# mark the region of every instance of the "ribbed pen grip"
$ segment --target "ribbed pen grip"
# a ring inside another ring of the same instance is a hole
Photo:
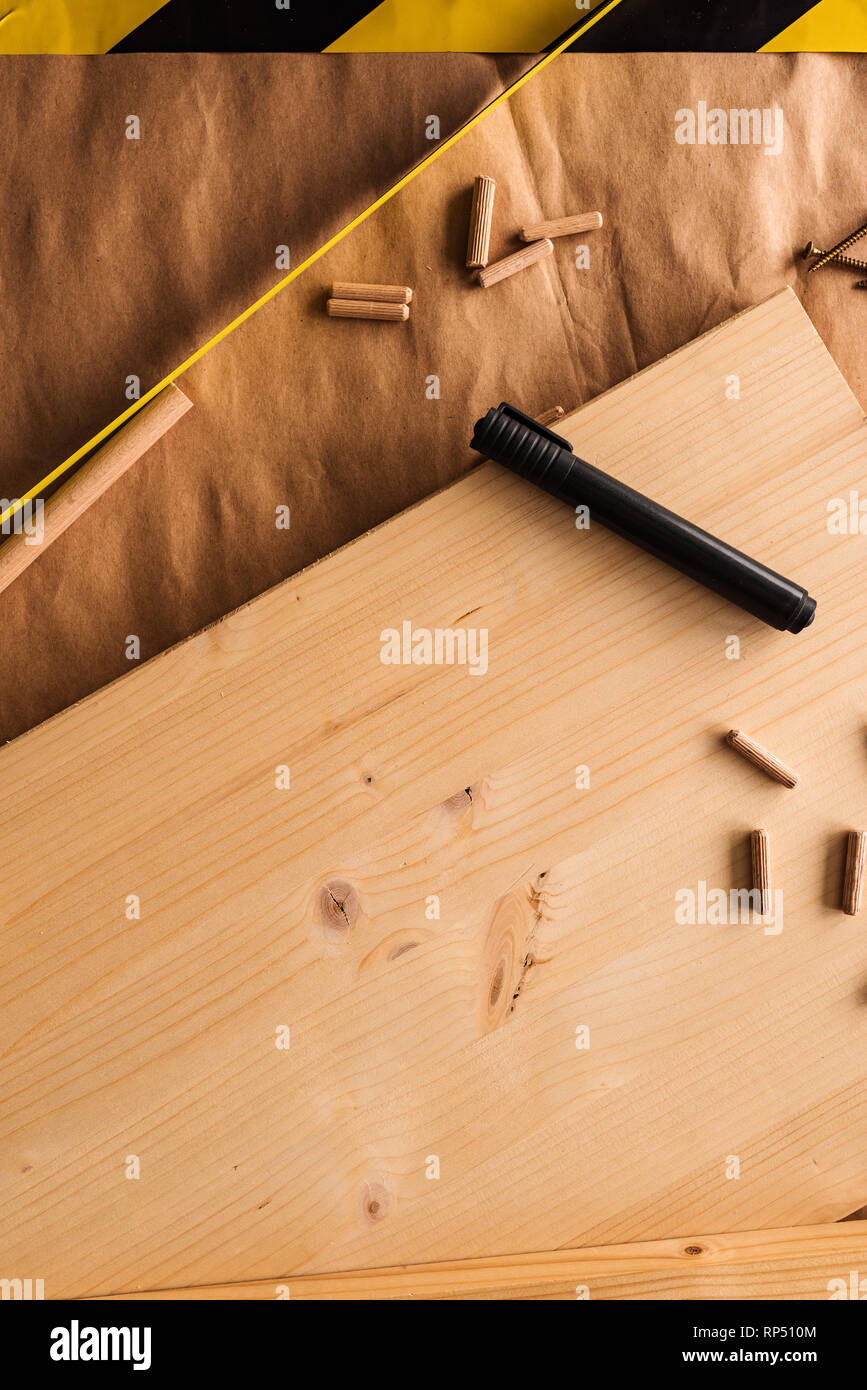
[[[471,447],[481,453],[512,469],[528,480],[544,487],[544,479],[563,451],[562,446],[553,442],[542,433],[523,424],[500,409],[491,409],[475,426]]]

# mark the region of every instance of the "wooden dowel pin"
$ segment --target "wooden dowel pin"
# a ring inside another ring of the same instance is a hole
[[[354,319],[371,319],[385,321],[405,321],[409,316],[409,305],[402,303],[340,298],[329,298],[327,302],[327,312],[329,316]]]
[[[32,562],[165,434],[192,406],[192,401],[173,383],[147,403],[83,464],[72,477],[44,504],[42,541],[38,544],[28,544],[29,537],[22,531],[14,533],[0,548],[0,592],[4,591]]]
[[[848,837],[843,893],[843,911],[849,915],[856,915],[861,911],[865,862],[865,855],[867,855],[867,832],[850,830]]]
[[[535,417],[537,422],[541,425],[545,427],[549,426],[563,417],[565,413],[564,407],[558,405],[550,408]]]
[[[582,214],[524,226],[520,232],[520,238],[525,242],[532,242],[544,238],[555,238],[601,228],[603,224],[602,214],[596,211]]]
[[[477,272],[479,282],[485,289],[513,275],[552,254],[553,250],[553,242],[548,239],[543,239],[525,247],[497,262]]]
[[[413,291],[409,286],[372,284],[348,282],[334,282],[332,286],[332,299],[406,304],[412,303]]]
[[[474,182],[467,250],[466,264],[468,268],[481,268],[487,266],[488,261],[496,184],[493,179],[485,176],[477,176]]]
[[[765,829],[756,829],[751,832],[752,885],[754,891],[758,896],[759,910],[763,917],[771,913],[771,897],[769,855],[769,838]]]
[[[801,780],[798,774],[770,752],[741,731],[733,729],[726,736],[726,741],[733,749],[774,780],[788,788],[796,788]]]

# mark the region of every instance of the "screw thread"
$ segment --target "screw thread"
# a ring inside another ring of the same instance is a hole
[[[850,235],[841,241],[829,251],[823,253],[820,257],[809,269],[808,273],[812,273],[823,266],[829,261],[836,258],[851,245],[867,233],[867,223],[864,223]]]
[[[843,254],[839,254],[834,257],[833,264],[858,269],[867,269],[867,260],[852,257]],[[821,257],[828,254],[817,247],[811,241],[803,252],[803,258],[808,259],[811,257]]]

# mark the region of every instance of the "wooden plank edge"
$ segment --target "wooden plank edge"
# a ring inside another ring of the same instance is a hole
[[[81,1301],[188,1300],[405,1300],[596,1298],[600,1300],[672,1297],[719,1298],[824,1299],[851,1297],[852,1274],[860,1288],[859,1270],[864,1270],[867,1285],[867,1220],[817,1225],[500,1256],[320,1274],[278,1276],[272,1279],[97,1295]],[[725,1277],[728,1293],[714,1293],[710,1286]]]

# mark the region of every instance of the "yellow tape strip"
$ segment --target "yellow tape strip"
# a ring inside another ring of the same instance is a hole
[[[761,52],[867,52],[867,0],[822,0],[762,47]]]
[[[0,54],[104,54],[162,7],[167,0],[8,0],[2,7],[3,17],[0,21]]]
[[[175,381],[264,306],[393,197],[479,123],[488,114],[512,96],[534,76],[539,73],[583,33],[619,4],[621,0],[611,0],[583,25],[543,57],[509,87],[459,129],[446,139],[418,164],[370,205],[210,339],[77,450],[0,515],[0,526],[16,514],[24,503],[34,498],[59,478],[171,383]]]
[[[326,52],[448,52],[536,52],[596,8],[600,0],[534,0],[530,6],[526,0],[499,0],[495,6],[488,0],[450,0],[443,4],[420,4],[418,0],[384,0],[327,47]]]

